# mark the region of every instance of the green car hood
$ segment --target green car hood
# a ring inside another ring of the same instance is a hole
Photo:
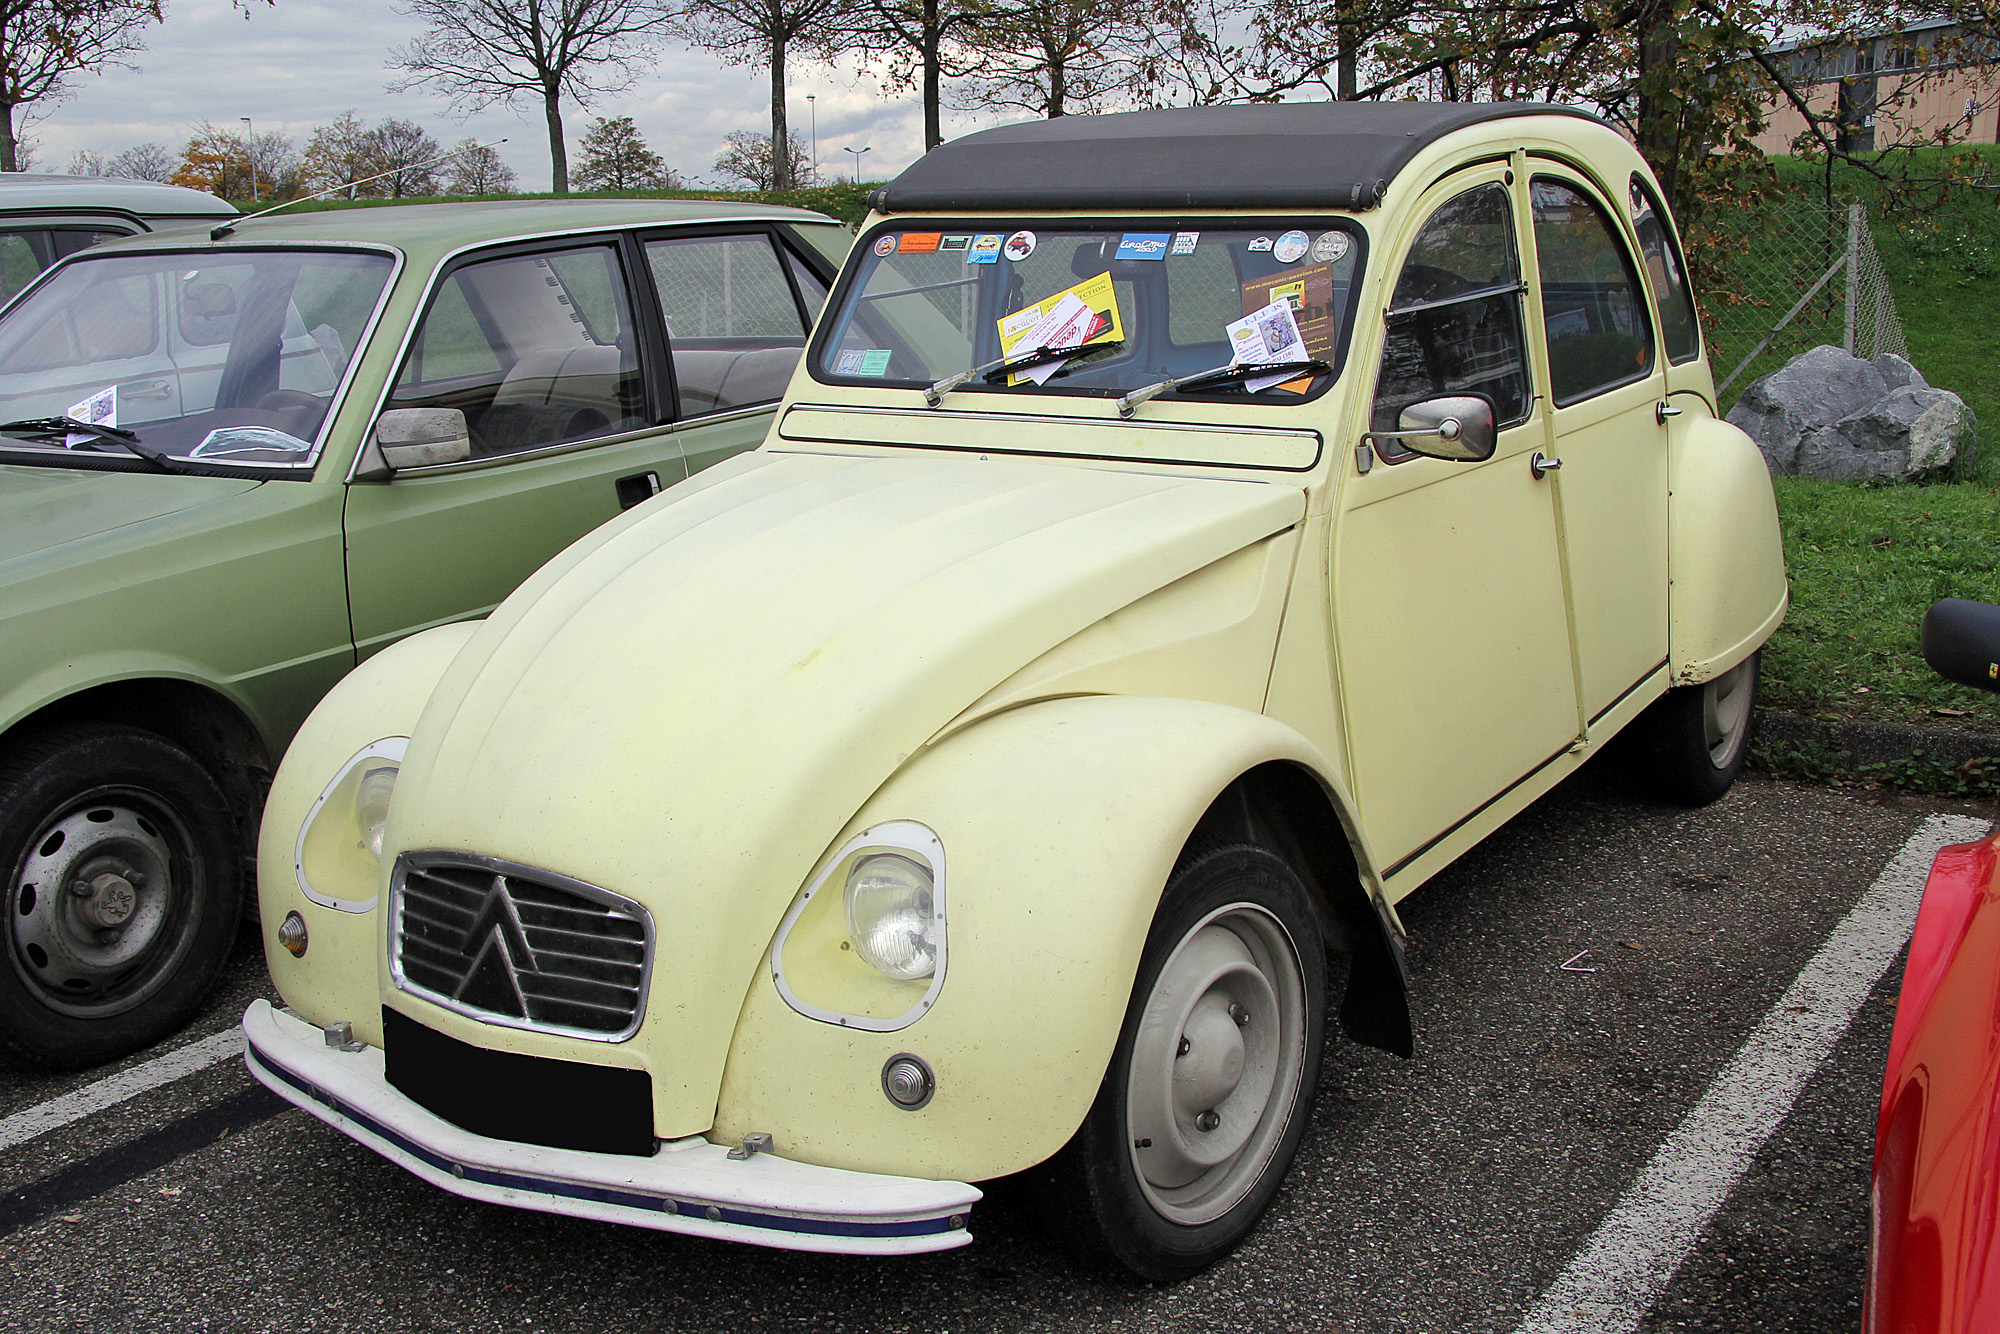
[[[558,872],[642,901],[654,913],[663,955],[652,970],[647,1023],[625,1049],[652,1069],[657,1123],[685,1134],[707,1129],[741,999],[781,915],[828,846],[868,796],[963,709],[1029,661],[1133,601],[1303,519],[1305,493],[1289,486],[946,455],[867,457],[758,453],[725,463],[570,549],[503,604],[447,670],[416,727],[396,793],[389,848],[459,849]]]
[[[128,525],[172,514],[246,491],[260,484],[256,479],[14,466],[0,466],[0,564]]]

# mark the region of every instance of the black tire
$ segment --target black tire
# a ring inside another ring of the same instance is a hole
[[[1672,689],[1641,717],[1643,775],[1659,797],[1676,804],[1695,808],[1714,802],[1727,792],[1742,769],[1745,760],[1760,673],[1758,652],[1706,683]]]
[[[1326,959],[1309,894],[1293,869],[1266,848],[1238,843],[1185,858],[1170,880],[1149,934],[1117,1048],[1093,1106],[1071,1141],[1031,1176],[1041,1214],[1053,1237],[1087,1263],[1149,1281],[1172,1281],[1197,1273],[1227,1255],[1252,1228],[1282,1183],[1303,1133],[1319,1077],[1326,1012]],[[1193,1071],[1180,1063],[1188,1058],[1205,1062]]]
[[[0,974],[0,1054],[43,1067],[76,1068],[112,1060],[146,1046],[183,1025],[193,1015],[226,961],[238,927],[242,901],[241,861],[231,813],[217,783],[186,751],[154,733],[105,724],[79,724],[43,732],[0,754]]]

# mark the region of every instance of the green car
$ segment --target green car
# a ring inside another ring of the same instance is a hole
[[[334,683],[377,650],[417,630],[484,614],[567,543],[687,475],[761,442],[850,236],[826,217],[787,208],[638,200],[441,205],[277,216],[95,246],[50,269],[0,316],[0,953],[0,1054],[47,1066],[81,1066],[125,1055],[183,1024],[213,981],[236,935],[264,789],[295,728]]]

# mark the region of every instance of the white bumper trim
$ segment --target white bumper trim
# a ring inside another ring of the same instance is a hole
[[[650,1158],[545,1147],[478,1136],[437,1117],[385,1082],[383,1055],[376,1047],[348,1053],[326,1045],[321,1030],[258,999],[245,1012],[242,1025],[250,1073],[276,1093],[425,1180],[462,1197],[545,1212],[787,1249],[848,1254],[908,1254],[950,1249],[970,1242],[966,1215],[982,1193],[968,1184],[847,1171],[788,1160],[768,1153],[731,1161],[725,1148],[697,1137],[666,1143]]]

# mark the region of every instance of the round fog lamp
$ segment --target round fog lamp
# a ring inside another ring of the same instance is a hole
[[[935,1078],[927,1064],[914,1054],[902,1053],[889,1059],[882,1071],[882,1085],[891,1102],[904,1110],[915,1110],[927,1105],[935,1091]]]
[[[884,853],[859,858],[849,872],[845,889],[846,911],[854,948],[862,959],[892,979],[913,980],[932,976],[936,972],[940,926],[935,913],[933,877],[929,869],[910,857]]]
[[[276,939],[283,948],[295,957],[303,957],[308,947],[308,934],[306,924],[300,913],[295,910],[287,913],[276,932]]]

